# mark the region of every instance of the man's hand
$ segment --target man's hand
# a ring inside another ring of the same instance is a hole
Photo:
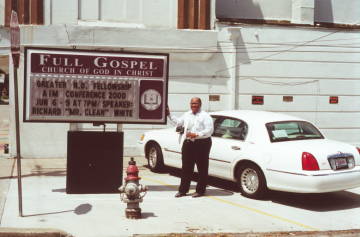
[[[190,133],[190,132],[186,134],[186,137],[192,139],[196,138],[197,136],[197,134],[195,133]]]

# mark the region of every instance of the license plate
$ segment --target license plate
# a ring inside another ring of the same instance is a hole
[[[335,165],[336,169],[346,168],[348,167],[347,160],[346,158],[336,158],[335,161]]]

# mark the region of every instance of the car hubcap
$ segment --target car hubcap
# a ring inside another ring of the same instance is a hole
[[[259,184],[259,179],[257,174],[255,170],[248,168],[244,170],[241,175],[241,185],[244,191],[248,193],[254,193],[258,190]]]
[[[157,159],[157,153],[155,148],[153,147],[151,147],[149,153],[149,162],[151,167],[155,167]]]

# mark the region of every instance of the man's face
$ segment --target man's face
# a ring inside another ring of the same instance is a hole
[[[200,101],[197,99],[192,99],[190,103],[192,112],[195,114],[198,112],[199,112],[199,111],[201,107]]]

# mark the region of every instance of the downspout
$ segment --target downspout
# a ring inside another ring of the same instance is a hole
[[[230,79],[229,83],[230,99],[230,104],[231,104],[230,108],[235,110],[240,108],[239,107],[239,84],[238,75],[239,67],[237,58],[238,48],[238,40],[240,36],[240,27],[230,27],[228,28],[229,36],[229,40],[230,40],[232,44],[231,57],[232,57],[231,61],[231,65],[229,69]]]

